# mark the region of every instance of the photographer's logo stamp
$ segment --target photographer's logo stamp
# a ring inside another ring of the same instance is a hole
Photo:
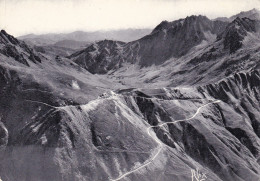
[[[205,175],[207,174],[200,172],[202,171],[199,171],[198,167],[195,171],[195,169],[191,169],[191,173],[192,181],[206,181],[207,176]]]

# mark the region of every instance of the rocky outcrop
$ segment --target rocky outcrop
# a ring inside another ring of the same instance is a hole
[[[238,17],[228,25],[226,29],[218,38],[219,39],[223,38],[224,40],[224,48],[229,50],[230,53],[234,53],[235,52],[240,48],[242,47],[242,42],[247,34],[247,32],[256,32],[257,29],[259,29],[259,22],[255,20],[252,20],[248,18],[243,18],[241,19]]]
[[[123,42],[109,40],[106,40],[95,43],[89,46],[85,49],[81,51],[77,52],[67,57],[73,59],[74,62],[93,73],[105,73],[108,71],[112,69],[116,69],[120,67],[122,62],[123,62],[122,52],[123,46],[126,44]]]
[[[0,54],[5,55],[3,56],[14,58],[14,60],[27,66],[29,66],[28,60],[34,63],[41,63],[41,59],[37,53],[23,42],[18,40],[12,36],[8,34],[3,30],[1,30],[0,35]]]

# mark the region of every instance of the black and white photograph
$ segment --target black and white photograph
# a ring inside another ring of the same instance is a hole
[[[260,181],[260,0],[0,0],[0,181]]]

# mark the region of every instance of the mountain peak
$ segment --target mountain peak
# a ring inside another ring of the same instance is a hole
[[[191,15],[193,16],[188,16],[184,19],[184,23],[187,23],[192,25],[194,24],[201,23],[205,25],[206,24],[210,24],[210,20],[205,16],[201,15]]]
[[[160,31],[167,28],[169,25],[171,23],[165,20],[163,21],[158,25],[157,25],[151,33],[152,34],[158,31]]]
[[[19,41],[11,35],[8,34],[5,30],[1,30],[0,33],[0,43],[6,44],[9,43],[16,45],[19,44]]]
[[[3,34],[7,34],[6,31],[2,29],[1,32]]]
[[[28,46],[22,41],[20,41],[13,36],[8,34],[5,30],[1,30],[0,33],[0,45],[3,45],[2,50],[1,48],[0,53],[8,57],[11,57],[18,62],[19,62],[25,65],[29,66],[29,64],[27,60],[30,60],[35,63],[38,62],[40,63],[41,61],[40,57],[36,54],[34,50]]]
[[[246,12],[256,13],[259,13],[259,10],[255,8],[252,9]]]
[[[190,15],[192,16],[188,16],[184,19],[203,19],[201,20],[205,19],[209,19],[205,16],[203,15]]]
[[[260,20],[260,14],[259,9],[258,11],[255,7],[254,9],[252,9],[248,11],[243,11],[238,14],[235,15],[230,17],[229,19],[232,21],[237,18],[237,17],[242,18],[246,17],[253,20]]]
[[[207,21],[209,20],[206,16],[200,15],[190,15],[192,16],[188,16],[184,19],[180,19],[170,22],[165,20],[160,23],[160,24],[155,27],[151,34],[155,33],[156,32],[171,28],[171,27],[176,26],[182,25],[181,26],[186,22],[189,24],[193,22],[196,23],[194,22],[201,21],[199,22],[203,21]]]
[[[244,39],[248,32],[255,32],[257,27],[257,21],[255,20],[253,20],[247,17],[244,17],[242,18],[238,16],[230,23],[220,36],[224,39],[224,47],[225,49],[229,49],[229,52],[232,53],[236,52],[239,48],[241,48],[243,44],[242,43]]]

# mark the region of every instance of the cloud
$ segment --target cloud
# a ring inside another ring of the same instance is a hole
[[[126,28],[135,28],[154,27],[163,20],[167,20],[171,21],[179,18],[183,18],[189,15],[196,14],[194,15],[201,14],[206,15],[210,18],[214,18],[218,16],[230,16],[239,12],[242,10],[247,10],[260,6],[259,0],[224,0],[226,1],[220,0],[4,0],[0,0],[0,27],[6,29],[8,32],[17,36],[28,33],[70,32],[77,30],[89,31]]]

